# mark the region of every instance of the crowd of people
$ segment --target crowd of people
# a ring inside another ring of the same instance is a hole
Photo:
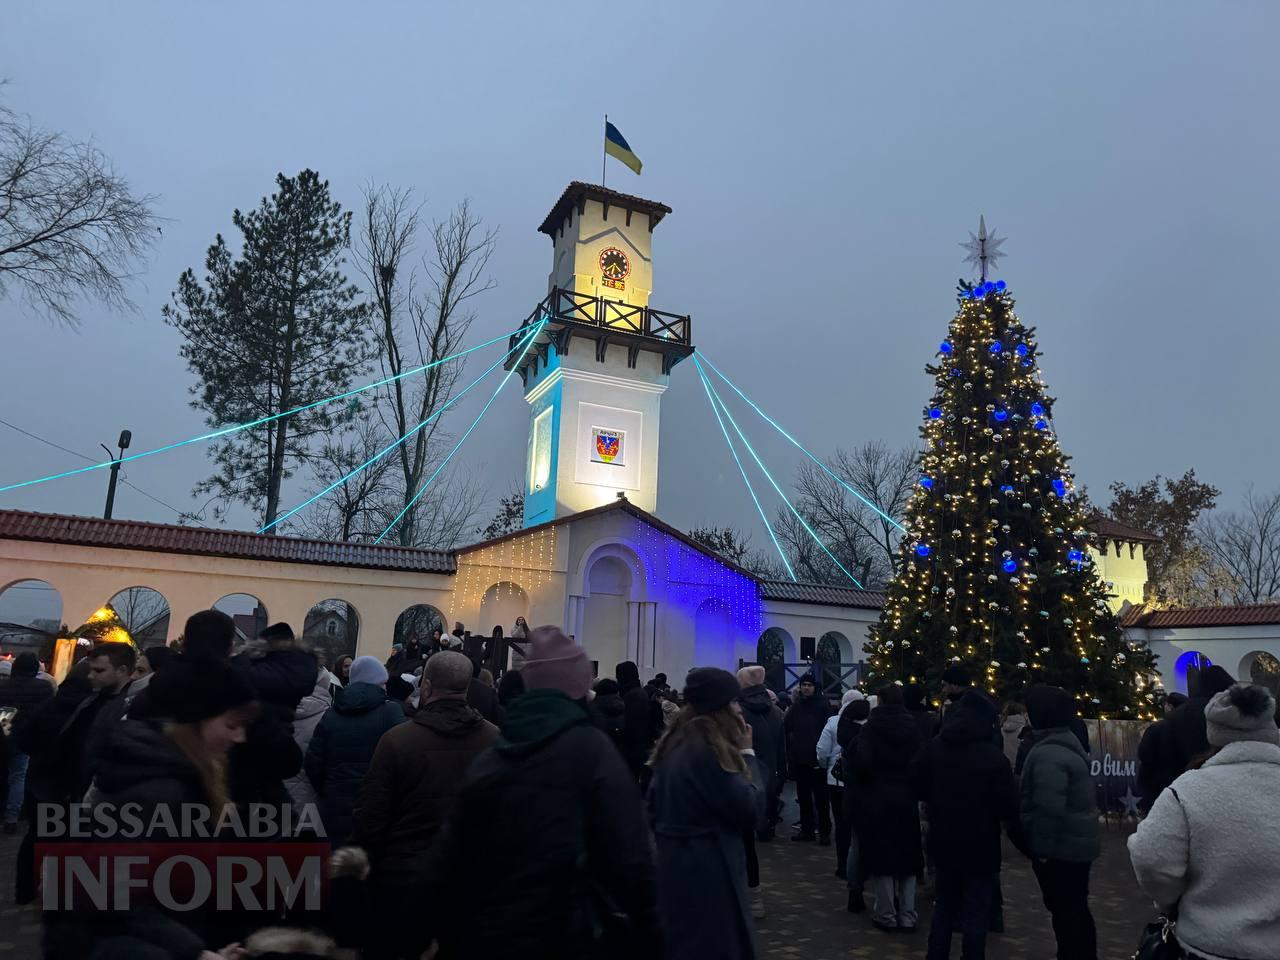
[[[196,805],[218,824],[228,811],[266,803],[301,815],[270,839],[326,844],[328,902],[318,912],[293,905],[179,910],[155,898],[126,911],[59,909],[42,912],[44,956],[208,960],[254,956],[405,958],[669,957],[675,960],[758,957],[754,923],[766,916],[758,845],[775,841],[784,819],[783,785],[792,780],[798,812],[790,842],[831,847],[835,875],[847,890],[847,906],[889,936],[914,932],[924,894],[933,901],[924,955],[946,959],[957,935],[966,960],[983,958],[989,933],[1003,930],[1003,835],[1031,864],[1047,912],[1045,937],[1060,960],[1094,960],[1098,954],[1088,886],[1101,841],[1087,733],[1066,690],[1038,685],[1000,706],[957,665],[944,672],[937,710],[916,683],[844,691],[837,706],[809,673],[790,692],[769,687],[764,667],[694,668],[677,691],[660,672],[643,684],[636,663],[619,663],[612,677],[597,678],[584,647],[555,627],[512,626],[513,650],[474,647],[462,624],[423,643],[411,638],[385,661],[362,655],[324,664],[281,622],[238,650],[234,621],[209,609],[191,616],[176,647],[95,646],[56,686],[33,654],[18,655],[0,686],[0,743],[7,772],[3,830],[12,835],[27,812],[14,889],[19,904],[36,901],[41,874],[37,810],[137,806],[151,825],[156,811]],[[1266,826],[1280,788],[1280,744],[1273,696],[1211,667],[1191,697],[1146,731],[1139,780],[1151,810],[1128,841],[1134,872],[1189,955],[1207,960],[1276,958],[1280,935],[1271,882],[1280,880],[1280,842]],[[511,664],[496,681],[485,664]]]

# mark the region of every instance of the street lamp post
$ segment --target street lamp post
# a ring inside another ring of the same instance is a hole
[[[124,451],[129,447],[131,440],[131,431],[126,429],[121,432],[118,442],[119,450],[119,456],[112,456],[111,450],[104,445],[101,445],[112,458],[112,464],[110,470],[109,483],[104,514],[104,519],[111,519],[112,515],[115,495],[119,472]]]

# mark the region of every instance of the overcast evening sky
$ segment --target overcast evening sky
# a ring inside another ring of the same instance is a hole
[[[349,210],[369,180],[411,187],[437,217],[465,196],[500,234],[492,269],[499,286],[479,300],[473,343],[515,328],[545,291],[551,243],[535,229],[570,179],[600,180],[602,115],[607,112],[646,164],[639,178],[611,159],[607,185],[673,206],[655,235],[655,307],[692,314],[695,344],[820,456],[872,439],[912,446],[932,384],[923,372],[952,317],[965,240],[981,215],[1007,240],[1002,268],[1025,323],[1037,326],[1060,438],[1079,478],[1104,502],[1106,484],[1195,469],[1234,505],[1248,484],[1277,487],[1275,261],[1280,252],[1278,121],[1280,7],[1273,2],[871,3],[643,2],[639,3],[68,2],[9,0],[0,34],[4,102],[45,126],[97,142],[138,192],[155,194],[165,231],[134,291],[140,312],[126,317],[86,304],[79,331],[53,326],[11,298],[0,302],[0,416],[95,458],[128,426],[137,451],[204,431],[201,414],[185,404],[192,379],[160,314],[183,268],[197,266],[235,207],[254,207],[278,173],[316,168]],[[690,364],[681,365],[663,401],[660,513],[675,525],[736,524],[767,545]],[[495,499],[523,474],[527,417],[516,382],[494,405],[456,462],[459,469],[484,472]],[[190,487],[208,471],[200,451],[189,449],[129,465],[128,479],[173,506],[191,510]],[[106,471],[0,496],[0,507],[99,514]],[[83,464],[0,425],[0,483]],[[124,487],[116,516],[172,522],[174,512]],[[794,474],[794,450],[762,442],[781,479]],[[461,432],[484,400],[476,390],[450,422]]]

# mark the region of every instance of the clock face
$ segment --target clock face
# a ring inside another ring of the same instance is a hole
[[[602,251],[599,257],[601,272],[606,279],[617,281],[623,280],[629,275],[630,269],[629,259],[622,251],[615,247],[609,247]]]

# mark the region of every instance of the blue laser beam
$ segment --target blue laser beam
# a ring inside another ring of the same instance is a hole
[[[834,480],[868,506],[878,515],[900,531],[906,533],[906,528],[842,478],[835,473],[757,405],[722,372],[705,354],[699,351],[699,355],[705,360],[706,364],[758,414],[810,459],[814,463]]]
[[[720,406],[729,422],[756,463],[790,511],[814,541],[849,579],[860,589],[864,589],[861,583],[834,555],[790,501],[749,442],[712,384],[711,393]]]
[[[694,361],[712,409],[732,455],[751,497],[771,539],[792,581],[797,581],[796,575],[785,553],[778,540],[752,485],[722,418],[711,391],[710,383],[695,354]]]
[[[203,442],[255,427],[350,397],[424,371],[510,338],[520,331],[516,331],[492,339],[457,353],[384,379],[282,412],[252,421],[116,459],[31,480],[0,486],[1,493],[110,467],[114,464],[122,464],[197,443]]]
[[[523,340],[497,360],[462,390],[443,404],[439,409],[392,443],[321,491],[263,527],[257,533],[265,533],[323,497],[354,476],[375,463],[426,427],[466,394],[489,374],[517,351],[524,342]]]
[[[524,341],[520,356],[503,378],[475,419],[442,462],[405,507],[382,532],[374,542],[380,544],[390,531],[414,506],[463,445],[517,369],[537,335],[548,320],[543,319],[530,329]]]

